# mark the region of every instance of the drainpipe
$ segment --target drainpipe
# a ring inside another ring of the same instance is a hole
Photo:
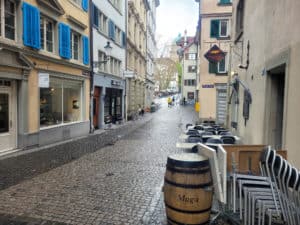
[[[93,56],[93,30],[92,11],[92,6],[93,8],[92,0],[89,0],[89,23],[90,41],[90,92],[89,90],[90,98],[89,110],[90,128],[90,133],[92,133],[94,132],[93,121],[93,103],[94,85],[94,75]]]
[[[127,71],[127,34],[128,34],[127,30],[127,26],[128,22],[127,24],[128,14],[128,2],[129,1],[125,0],[125,32],[126,36],[125,47],[125,66],[124,64],[125,70],[123,71]],[[128,105],[127,98],[127,78],[124,77],[124,75],[123,73],[125,87],[124,88],[124,118],[126,122],[127,120],[127,103]]]

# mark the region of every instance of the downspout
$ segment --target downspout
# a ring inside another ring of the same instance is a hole
[[[89,0],[89,23],[90,41],[90,92],[89,90],[90,98],[89,109],[90,129],[90,133],[92,133],[94,132],[93,121],[93,103],[94,85],[94,76],[93,57],[93,30],[92,11],[92,6],[93,8],[92,0]]]
[[[127,35],[128,33],[127,28],[128,20],[127,22],[128,16],[128,2],[129,1],[125,0],[125,31],[125,36],[126,34],[125,41],[125,63],[124,68],[125,66],[125,71],[127,71]],[[127,80],[124,76],[124,74],[123,73],[125,87],[124,88],[124,93],[125,91],[124,98],[124,118],[126,122],[127,120],[127,103],[128,105],[127,98]]]

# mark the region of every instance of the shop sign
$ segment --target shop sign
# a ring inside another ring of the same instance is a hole
[[[124,77],[127,78],[135,78],[135,73],[132,71],[124,71]]]
[[[49,88],[49,74],[47,73],[39,73],[39,87],[42,88]]]
[[[224,52],[216,45],[215,45],[204,55],[207,60],[212,63],[216,63],[221,61],[221,60],[225,58],[225,52]]]
[[[214,85],[212,84],[204,84],[203,83],[202,88],[214,88]]]
[[[111,85],[114,86],[121,86],[121,82],[120,81],[112,80],[111,81]]]

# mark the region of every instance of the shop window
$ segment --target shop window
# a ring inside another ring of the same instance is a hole
[[[56,78],[50,77],[50,84],[49,88],[40,88],[40,127],[46,127],[54,125],[65,124],[72,122],[77,122],[82,120],[82,82],[78,81],[65,80]]]

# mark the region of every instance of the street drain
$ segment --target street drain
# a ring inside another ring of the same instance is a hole
[[[113,173],[106,173],[105,176],[110,177],[108,176],[113,176],[115,174]]]

